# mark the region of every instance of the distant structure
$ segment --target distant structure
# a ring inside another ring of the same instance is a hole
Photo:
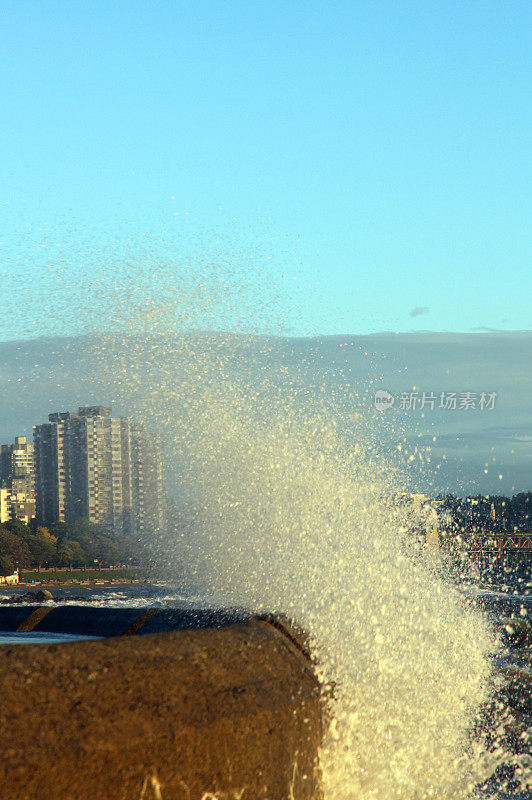
[[[19,520],[27,524],[34,518],[36,509],[35,490],[34,446],[23,436],[17,436],[13,444],[0,445],[0,522]]]
[[[0,584],[7,585],[15,585],[19,583],[19,572],[17,568],[13,574],[4,576],[0,574]]]
[[[13,493],[8,489],[4,488],[0,488],[0,523],[17,520],[21,521],[27,524],[35,517],[36,507],[36,501],[32,498],[26,498],[25,493]]]
[[[8,502],[8,490],[4,488],[0,488],[0,524],[9,520],[10,516]]]
[[[421,493],[399,493],[398,500],[408,507],[409,506],[414,510],[415,514],[424,517],[423,529],[421,533],[425,538],[425,543],[428,548],[437,551],[440,547],[440,539],[438,521],[438,513],[443,501],[432,499]]]
[[[27,442],[26,436],[17,436],[13,444],[6,444],[0,445],[0,487],[7,489],[14,494],[23,494],[28,498],[35,498],[34,445]]]
[[[132,514],[131,527],[133,532],[140,537],[153,531],[162,530],[165,526],[167,515],[167,508],[165,490],[165,478],[162,454],[163,450],[161,437],[148,433],[142,423],[130,423],[130,449]]]
[[[101,525],[115,535],[153,532],[163,527],[165,519],[164,480],[160,439],[149,436],[142,425],[134,424],[124,417],[113,417],[109,406],[87,406],[78,408],[78,412],[58,412],[49,414],[48,422],[34,427],[36,500],[37,504],[36,515],[40,523],[47,525],[84,518]]]
[[[482,530],[465,543],[464,552],[483,569],[505,566],[510,567],[532,563],[532,528],[516,528],[512,530],[507,529],[497,530]]]

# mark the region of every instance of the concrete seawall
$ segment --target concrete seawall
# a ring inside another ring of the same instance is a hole
[[[56,644],[1,645],[0,650],[0,800],[215,800],[316,800],[321,797],[317,755],[322,729],[321,701],[318,682],[299,635],[280,621],[243,616],[230,611],[194,612],[175,609],[100,609],[76,606],[0,608],[0,630],[35,630],[108,636],[104,639]]]

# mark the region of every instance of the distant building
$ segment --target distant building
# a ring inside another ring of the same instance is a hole
[[[0,523],[15,520],[19,520],[27,525],[36,516],[36,502],[34,498],[26,498],[25,493],[14,493],[5,488],[0,488]]]
[[[6,522],[10,520],[10,512],[8,503],[9,491],[5,488],[0,488],[0,524]]]
[[[0,584],[7,585],[15,585],[19,583],[19,572],[17,568],[13,574],[5,576],[0,575]]]
[[[143,424],[132,424],[130,425],[131,439],[131,483],[132,505],[132,530],[139,535],[163,529],[165,525],[167,514],[166,504],[164,467],[162,455],[163,449],[161,437],[147,432]]]
[[[0,445],[0,523],[17,519],[27,524],[35,517],[35,479],[34,456],[34,445],[27,442],[26,436],[16,436],[13,444],[6,444]]]
[[[16,494],[22,493],[29,498],[34,498],[35,492],[34,447],[32,443],[28,443],[25,436],[17,436],[13,444],[6,444],[0,445],[0,486],[7,489]]]
[[[18,520],[29,526],[31,520],[35,518],[36,514],[36,500],[33,498],[26,498],[25,493],[17,493],[11,495],[9,502],[11,518],[11,520]]]
[[[440,545],[438,519],[438,514],[442,505],[442,501],[433,499],[421,493],[399,493],[396,498],[407,507],[411,507],[416,515],[420,515],[423,519],[423,532],[426,544],[433,550],[438,550]]]
[[[126,417],[112,417],[109,406],[88,406],[79,408],[78,412],[57,412],[49,415],[50,422],[34,427],[36,497],[38,520],[47,525],[84,518],[101,525],[114,534],[147,533],[164,526],[164,479],[162,467],[162,453],[159,440],[148,435],[142,426],[132,424]]]

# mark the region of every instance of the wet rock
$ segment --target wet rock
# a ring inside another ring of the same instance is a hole
[[[53,594],[49,590],[43,589],[40,589],[32,591],[27,592],[20,598],[25,602],[45,602],[50,600],[54,600]]]

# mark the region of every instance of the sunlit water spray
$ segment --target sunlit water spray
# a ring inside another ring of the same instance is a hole
[[[174,537],[163,536],[153,547],[179,570],[185,558],[192,567],[195,579],[211,602],[289,615],[309,633],[321,678],[330,696],[330,724],[320,754],[326,800],[466,798],[488,777],[505,754],[487,747],[479,730],[479,715],[493,692],[491,658],[498,644],[486,619],[470,607],[412,535],[413,516],[392,499],[404,486],[390,461],[378,451],[379,432],[364,414],[345,415],[318,389],[309,389],[298,367],[280,360],[275,371],[275,342],[253,338],[244,341],[237,336],[182,335],[174,307],[156,313],[150,300],[151,323],[146,326],[142,303],[136,303],[134,315],[121,311],[122,336],[102,339],[99,345],[100,379],[114,402],[164,432],[178,505],[186,522]]]

